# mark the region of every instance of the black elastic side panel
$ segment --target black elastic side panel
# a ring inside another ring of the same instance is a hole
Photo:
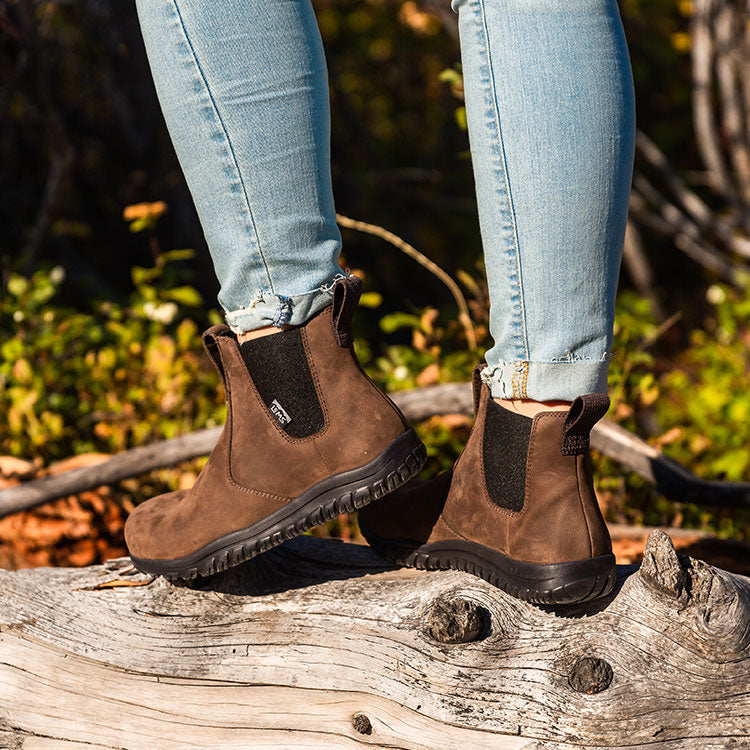
[[[321,430],[324,425],[324,415],[318,399],[303,343],[300,329],[295,328],[250,340],[240,344],[240,350],[251,377],[264,402],[281,426],[291,437],[300,438],[307,437]]]
[[[487,408],[483,447],[483,452],[486,486],[491,499],[497,506],[513,511],[521,511],[524,503],[526,472],[526,464],[532,423],[532,419],[504,408],[490,399]]]

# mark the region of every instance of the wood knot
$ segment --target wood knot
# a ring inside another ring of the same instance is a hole
[[[578,692],[588,694],[593,694],[601,692],[610,686],[613,676],[612,667],[604,660],[592,657],[586,657],[578,660],[571,670],[568,681],[571,687]]]
[[[432,602],[425,615],[424,622],[424,630],[427,635],[437,642],[451,644],[472,642],[479,639],[487,624],[487,612],[475,602],[467,599],[456,598],[448,600],[444,599],[437,599]]]
[[[370,720],[364,713],[357,713],[352,716],[352,725],[355,731],[364,735],[370,735],[372,732],[372,725]]]
[[[649,535],[639,573],[641,577],[648,585],[670,597],[679,599],[683,596],[689,583],[688,576],[673,545],[671,538],[661,530],[654,530]]]

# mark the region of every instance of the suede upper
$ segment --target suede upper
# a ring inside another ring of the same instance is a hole
[[[329,306],[299,329],[317,394],[324,416],[322,428],[305,438],[290,437],[263,401],[251,378],[234,334],[225,326],[215,326],[204,333],[204,347],[222,377],[228,405],[227,420],[219,440],[193,488],[158,496],[137,507],[126,522],[125,535],[130,554],[137,558],[159,560],[183,558],[224,535],[252,525],[324,479],[371,462],[409,427],[398,409],[361,370],[350,344],[340,337],[341,321],[333,319],[334,305]]]
[[[452,470],[428,482],[411,482],[382,501],[362,510],[359,518],[363,529],[382,539],[403,539],[419,544],[458,539],[479,543],[520,561],[541,564],[581,560],[611,553],[610,537],[593,491],[590,460],[587,451],[565,456],[562,451],[567,411],[543,412],[529,419],[530,427],[523,476],[523,501],[519,511],[502,507],[492,500],[487,485],[484,440],[487,413],[491,398],[489,387],[482,383],[476,372],[474,380],[475,400],[475,423],[465,448]],[[508,476],[519,477],[518,467],[513,467]],[[501,483],[503,476],[492,479]]]

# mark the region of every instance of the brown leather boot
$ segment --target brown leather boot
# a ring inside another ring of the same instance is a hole
[[[228,404],[227,420],[219,440],[193,488],[167,493],[138,506],[126,522],[125,537],[134,565],[142,571],[185,580],[214,573],[240,563],[339,514],[359,509],[403,484],[419,470],[425,459],[425,448],[396,406],[362,371],[352,348],[351,320],[359,298],[361,284],[355,276],[336,282],[332,304],[304,325],[240,344],[227,326],[216,326],[203,333],[204,347],[222,377]]]
[[[595,498],[588,450],[590,429],[606,413],[610,399],[603,394],[588,394],[575,399],[569,410],[539,413],[533,419],[506,409],[492,399],[488,386],[481,382],[478,367],[474,374],[475,423],[466,446],[453,469],[430,481],[414,480],[384,500],[360,512],[360,529],[372,547],[397,564],[426,569],[451,568],[476,574],[516,597],[537,603],[560,604],[586,601],[609,594],[615,582],[615,564],[609,534]]]

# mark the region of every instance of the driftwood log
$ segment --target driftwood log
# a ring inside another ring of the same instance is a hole
[[[0,573],[0,748],[119,748],[152,750],[179,748],[408,748],[412,750],[638,748],[712,750],[750,747],[750,580],[676,554],[668,535],[652,532],[641,568],[621,568],[615,593],[598,603],[557,609],[521,603],[466,573],[395,570],[366,547],[302,537],[190,589],[136,573],[125,559],[83,569],[40,569]]]
[[[126,478],[209,454],[218,440],[222,427],[197,431],[183,436],[138,447],[121,453],[98,464],[85,466],[56,475],[28,481],[0,492],[0,517],[32,508],[50,500],[116,482]],[[750,483],[728,482],[703,480],[641,439],[606,418],[594,426],[591,438],[592,446],[603,454],[616,460],[627,470],[632,471],[654,485],[665,496],[675,500],[725,506],[750,507]],[[473,414],[471,387],[469,383],[450,383],[419,388],[391,394],[408,419],[415,423],[435,415],[452,413]]]

